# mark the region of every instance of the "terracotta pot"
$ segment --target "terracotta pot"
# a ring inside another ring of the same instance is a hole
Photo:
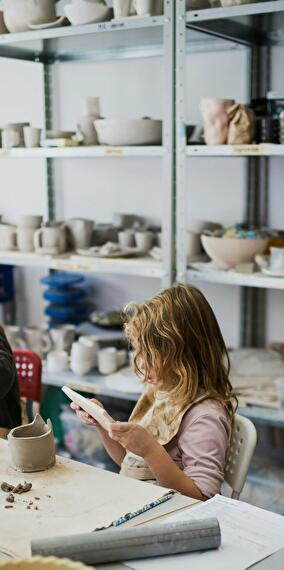
[[[204,136],[206,144],[211,145],[215,145],[226,144],[228,134],[229,120],[228,111],[235,102],[232,100],[213,98],[202,98],[200,104],[200,108],[204,124]]]
[[[41,416],[37,414],[33,422],[22,426],[17,427],[11,430],[8,436],[8,443],[11,455],[13,467],[18,471],[25,472],[33,472],[42,471],[51,467],[55,464],[56,460],[55,451],[55,444],[50,419],[45,423]]]

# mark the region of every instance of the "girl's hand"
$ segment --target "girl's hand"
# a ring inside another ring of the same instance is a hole
[[[84,423],[88,425],[93,425],[102,429],[103,429],[98,423],[95,419],[86,412],[75,403],[71,401],[70,408],[76,412],[77,417]],[[103,408],[105,407],[97,400],[93,398],[91,401]]]
[[[125,422],[116,422],[110,425],[109,434],[111,438],[115,441],[119,442],[124,448],[133,453],[144,458],[150,453],[157,444],[157,443],[150,433],[145,429],[143,427],[133,423]]]

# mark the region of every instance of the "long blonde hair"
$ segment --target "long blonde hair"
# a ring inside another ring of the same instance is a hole
[[[194,400],[205,393],[211,398],[219,401],[227,410],[232,418],[238,403],[233,391],[229,378],[230,365],[228,353],[217,321],[212,309],[202,293],[197,288],[187,285],[179,284],[171,288],[167,289],[141,305],[131,304],[124,309],[125,324],[124,326],[126,335],[134,351],[134,369],[138,375],[143,375],[146,379],[154,371],[158,388],[169,392],[176,403],[180,402],[181,406]]]

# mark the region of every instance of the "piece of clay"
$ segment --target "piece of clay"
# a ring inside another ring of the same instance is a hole
[[[12,460],[13,467],[17,470],[23,472],[31,472],[42,471],[51,467],[55,464],[56,459],[55,452],[55,444],[50,419],[46,424],[38,413],[32,423],[12,429],[8,435],[8,442]]]
[[[20,483],[15,487],[12,489],[13,493],[20,494],[25,493],[31,490],[32,486],[32,483],[30,483],[24,482],[24,484],[20,484]]]
[[[15,499],[14,495],[11,493],[6,497],[6,501],[10,503],[14,503]]]
[[[14,506],[10,504],[11,505],[5,505],[5,507],[3,508],[7,509],[15,507]]]
[[[40,500],[40,497],[35,497],[35,500]]]
[[[6,482],[2,482],[1,485],[1,490],[5,492],[10,493],[12,490],[13,492],[14,486]]]

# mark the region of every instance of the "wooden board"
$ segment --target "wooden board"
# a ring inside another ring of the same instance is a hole
[[[10,459],[7,441],[0,440],[0,482],[5,481],[14,484],[27,480],[32,482],[33,486],[31,491],[26,494],[17,495],[13,508],[5,509],[7,494],[0,490],[0,546],[7,549],[19,557],[25,557],[30,556],[30,543],[32,539],[81,533],[91,531],[98,525],[107,523],[130,511],[134,510],[164,493],[165,489],[148,483],[137,481],[58,456],[56,465],[47,471],[30,474],[17,473],[10,465]],[[180,496],[162,505],[161,514],[168,512],[197,503],[194,499]],[[159,506],[149,512],[150,518],[159,516]],[[133,520],[136,525],[141,521],[140,516]],[[29,501],[33,501],[31,508],[27,509]],[[34,506],[38,506],[38,510],[34,510]],[[34,498],[39,497],[40,501]]]

